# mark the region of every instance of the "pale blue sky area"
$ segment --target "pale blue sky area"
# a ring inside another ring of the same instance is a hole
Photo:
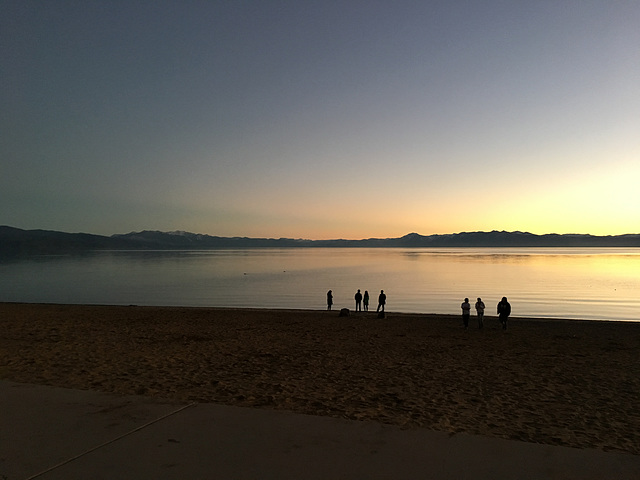
[[[640,232],[640,3],[636,1],[272,1],[20,1],[0,3],[0,225],[108,234],[147,229],[180,230],[228,236],[331,238],[395,237],[414,231],[423,234],[495,229],[566,233],[618,234]]]

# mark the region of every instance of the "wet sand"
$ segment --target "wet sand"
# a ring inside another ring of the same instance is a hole
[[[466,332],[459,316],[404,314],[388,312],[385,319],[378,319],[374,311],[342,318],[334,311],[6,304],[0,303],[0,378],[22,382],[171,399],[293,411],[301,413],[380,422],[416,428],[485,435],[546,444],[594,448],[640,454],[640,323],[521,319],[512,319],[505,333],[494,316],[485,318],[485,328],[479,331],[473,316]]]

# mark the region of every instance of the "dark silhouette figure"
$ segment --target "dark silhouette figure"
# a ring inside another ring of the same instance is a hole
[[[369,299],[369,294],[367,290],[365,290],[364,297],[363,296],[364,311],[368,311]]]
[[[327,293],[327,310],[331,310],[331,309],[333,302],[333,297],[332,292],[330,289]]]
[[[468,328],[470,313],[471,306],[468,298],[465,298],[463,303],[461,305],[463,322],[465,330]]]
[[[480,297],[479,298],[478,296],[476,304],[475,302],[475,308],[477,312],[478,323],[479,329],[483,329],[483,321],[485,306],[484,302],[482,301]]]
[[[376,311],[379,312],[380,310],[383,312],[384,312],[386,301],[386,295],[385,295],[383,290],[382,289],[378,299],[378,306]]]
[[[355,295],[356,311],[362,311],[362,304],[361,304],[363,297],[361,293],[359,288],[357,292]]]
[[[497,312],[499,316],[499,319],[502,325],[502,327],[505,331],[507,328],[507,320],[511,312],[511,306],[507,300],[507,297],[503,297],[501,301],[497,304]]]

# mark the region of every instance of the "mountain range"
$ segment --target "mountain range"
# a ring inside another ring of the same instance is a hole
[[[611,236],[597,236],[586,234],[551,234],[539,235],[518,231],[464,232],[452,234],[421,235],[416,233],[411,233],[398,238],[373,238],[357,240],[336,239],[332,240],[317,240],[278,238],[223,237],[177,231],[171,232],[145,231],[107,236],[82,233],[71,233],[43,230],[25,230],[7,226],[0,226],[0,255],[5,256],[67,254],[101,250],[165,250],[243,248],[337,247],[541,247],[640,247],[640,234],[631,234]]]

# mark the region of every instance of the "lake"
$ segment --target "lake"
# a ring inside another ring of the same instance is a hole
[[[451,248],[447,249],[403,248],[287,248],[190,251],[112,251],[73,256],[41,256],[0,262],[0,301],[11,302],[238,307],[326,309],[326,291],[333,290],[335,309],[346,307],[353,309],[356,289],[369,290],[373,311],[381,288],[387,295],[387,311],[450,314],[460,314],[460,302],[467,296],[473,304],[478,296],[483,298],[489,315],[495,315],[495,306],[503,295],[512,303],[513,316],[608,320],[640,320],[640,248]]]

